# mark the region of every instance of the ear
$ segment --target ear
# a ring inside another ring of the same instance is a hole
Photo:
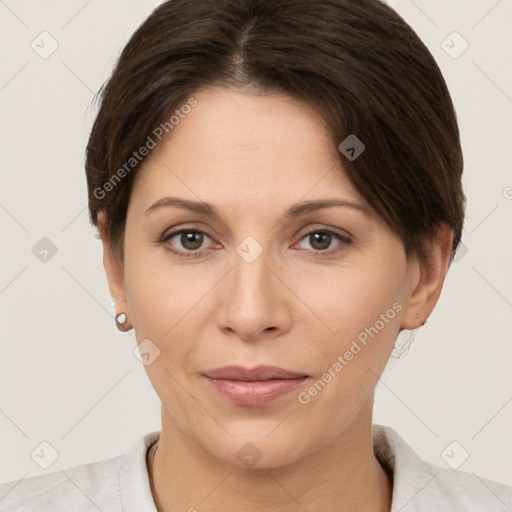
[[[108,225],[106,214],[104,211],[98,212],[98,228],[103,247],[103,263],[107,278],[110,293],[115,302],[116,314],[125,313],[129,318],[128,311],[128,305],[126,299],[124,277],[124,273],[122,267],[115,257],[111,242],[109,238]]]
[[[437,230],[436,237],[432,242],[426,262],[422,264],[415,258],[411,263],[412,269],[408,296],[405,303],[401,320],[401,329],[412,330],[418,328],[431,314],[439,298],[450,262],[454,233],[447,225],[443,224]]]

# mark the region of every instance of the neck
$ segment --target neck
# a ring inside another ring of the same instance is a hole
[[[297,510],[342,510],[346,512],[366,511],[371,512],[390,512],[392,496],[392,478],[379,463],[374,454],[371,425],[371,404],[362,409],[354,421],[332,442],[310,455],[285,466],[268,469],[238,469],[212,457],[189,438],[172,421],[162,421],[162,431],[159,440],[148,453],[148,469],[154,501],[159,512],[171,512],[177,510],[192,511],[206,509],[210,512],[222,512],[226,510],[277,512],[289,512]]]

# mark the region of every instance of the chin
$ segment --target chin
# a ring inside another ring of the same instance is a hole
[[[320,448],[324,443],[324,438],[318,439],[307,439],[297,431],[292,432],[288,429],[278,426],[280,421],[274,421],[270,429],[267,421],[263,427],[260,422],[252,422],[252,425],[247,423],[238,431],[243,430],[243,435],[233,433],[233,429],[228,430],[235,435],[227,441],[225,437],[207,440],[202,439],[202,447],[215,458],[231,466],[241,469],[261,470],[282,467],[290,464]]]

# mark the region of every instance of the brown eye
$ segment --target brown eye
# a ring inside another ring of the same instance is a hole
[[[183,230],[176,231],[164,236],[161,241],[167,245],[171,251],[183,257],[196,257],[201,256],[204,249],[203,246],[206,238],[210,238],[207,234],[200,230],[182,229]]]
[[[306,233],[302,240],[308,240],[311,249],[305,248],[314,253],[321,253],[332,254],[342,250],[352,243],[351,239],[338,233],[328,229],[317,230]],[[335,240],[340,241],[334,248],[330,248]]]
[[[323,250],[328,249],[332,241],[333,236],[329,233],[321,232],[317,232],[319,233],[314,233],[309,235],[310,242],[312,247],[317,250]]]
[[[180,242],[185,249],[193,251],[198,250],[201,246],[203,242],[204,238],[203,234],[198,232],[182,232],[179,239]]]

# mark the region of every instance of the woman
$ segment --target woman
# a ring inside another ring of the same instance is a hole
[[[210,511],[337,511],[512,510],[512,489],[457,470],[443,469],[421,460],[391,428],[371,424],[374,391],[400,332],[423,326],[438,301],[447,271],[461,238],[465,201],[461,183],[463,163],[456,117],[446,84],[434,59],[411,28],[389,7],[377,0],[170,0],[156,9],[131,38],[102,92],[100,108],[88,143],[86,167],[91,220],[98,228],[104,248],[104,264],[120,331],[134,330],[149,378],[162,402],[162,431],[146,434],[127,455],[0,486],[0,511]]]

